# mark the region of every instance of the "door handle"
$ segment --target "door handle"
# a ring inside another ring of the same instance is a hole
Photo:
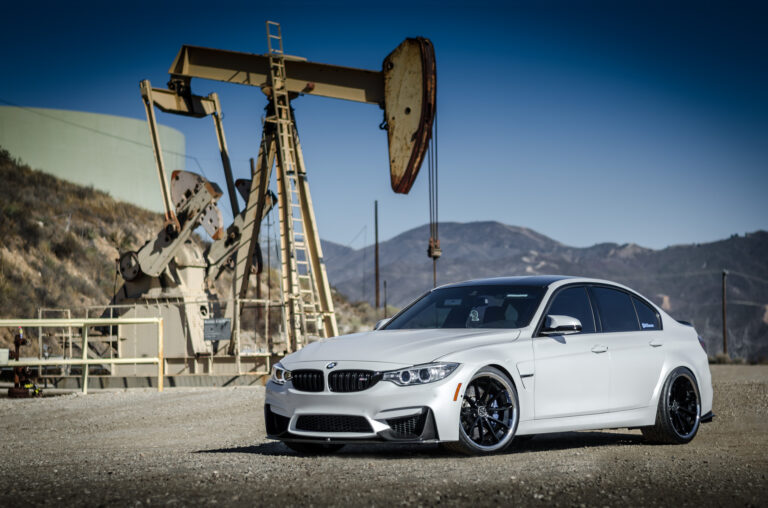
[[[606,352],[608,349],[608,347],[603,345],[596,345],[590,350],[594,353],[598,353],[597,354]]]
[[[655,347],[659,347],[663,345],[663,341],[657,338],[653,339],[649,342],[649,344],[650,346]]]

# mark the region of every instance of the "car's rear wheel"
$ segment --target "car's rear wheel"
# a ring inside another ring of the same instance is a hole
[[[459,441],[444,444],[447,449],[466,454],[474,455],[498,452],[506,448],[513,440],[519,419],[519,405],[517,392],[511,380],[500,370],[486,366],[475,374],[465,389],[459,420]]]
[[[284,441],[284,444],[291,449],[301,454],[314,455],[328,454],[336,452],[344,446],[343,444],[334,444],[318,443],[294,441]]]
[[[643,436],[650,442],[670,444],[682,444],[690,442],[696,434],[700,425],[701,412],[700,397],[697,383],[693,374],[688,368],[680,367],[671,372],[664,385],[659,400],[655,425],[642,428]]]

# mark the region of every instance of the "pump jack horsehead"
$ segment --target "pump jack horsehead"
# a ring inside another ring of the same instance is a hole
[[[232,296],[245,299],[254,263],[261,270],[259,240],[261,221],[277,201],[280,232],[282,294],[285,304],[283,323],[285,342],[273,344],[273,354],[292,352],[312,340],[339,334],[303,157],[291,103],[299,95],[315,95],[378,105],[385,111],[381,128],[387,129],[391,183],[394,192],[408,194],[429,148],[436,108],[436,75],[434,49],[428,38],[408,38],[384,59],[381,72],[316,63],[284,53],[280,24],[267,22],[268,53],[263,55],[183,45],[170,68],[169,89],[152,88],[148,80],[141,85],[165,209],[165,225],[156,237],[137,251],[121,254],[120,271],[125,282],[115,296],[112,303],[132,303],[131,312],[156,316],[159,308],[167,324],[166,357],[186,357],[209,354],[211,346],[202,337],[208,307],[195,303],[209,300],[206,287],[226,269],[234,269]],[[192,172],[173,171],[169,190],[154,108],[162,111],[196,118],[213,117],[234,222],[225,228],[216,202],[223,195],[217,185]],[[222,122],[221,106],[215,92],[204,98],[191,93],[191,78],[211,80],[259,87],[268,100],[259,153],[251,168],[251,179],[234,182]],[[203,253],[189,238],[197,226],[201,225],[214,241]],[[275,167],[277,190],[276,196],[267,189]],[[239,355],[236,337],[230,339],[229,353]],[[235,191],[240,190],[246,204],[240,211]],[[231,313],[236,324],[239,317],[237,310]],[[179,337],[173,337],[174,326],[180,331]],[[171,301],[184,305],[166,305]]]

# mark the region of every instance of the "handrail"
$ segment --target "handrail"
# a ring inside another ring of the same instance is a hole
[[[16,319],[0,319],[0,327],[51,327],[74,326],[83,328],[82,339],[82,359],[61,360],[53,359],[9,360],[7,366],[12,367],[58,365],[82,365],[82,392],[87,395],[89,365],[140,364],[157,364],[157,385],[159,393],[163,391],[164,363],[163,319],[156,317],[148,318],[88,318]],[[156,357],[87,359],[88,345],[88,328],[92,326],[117,325],[130,325],[133,324],[155,324],[157,328],[157,335],[158,353]]]

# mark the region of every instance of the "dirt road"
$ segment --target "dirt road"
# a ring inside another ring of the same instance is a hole
[[[494,457],[468,458],[446,454],[434,446],[348,446],[335,456],[303,457],[264,437],[262,411],[264,388],[170,389],[161,394],[150,391],[106,392],[28,400],[0,399],[3,432],[0,441],[0,506],[43,505],[129,506],[210,504],[229,505],[430,505],[637,506],[699,506],[703,505],[768,506],[768,366],[713,366],[716,421],[703,427],[693,442],[683,446],[655,446],[643,444],[639,431],[585,432],[543,435]]]

